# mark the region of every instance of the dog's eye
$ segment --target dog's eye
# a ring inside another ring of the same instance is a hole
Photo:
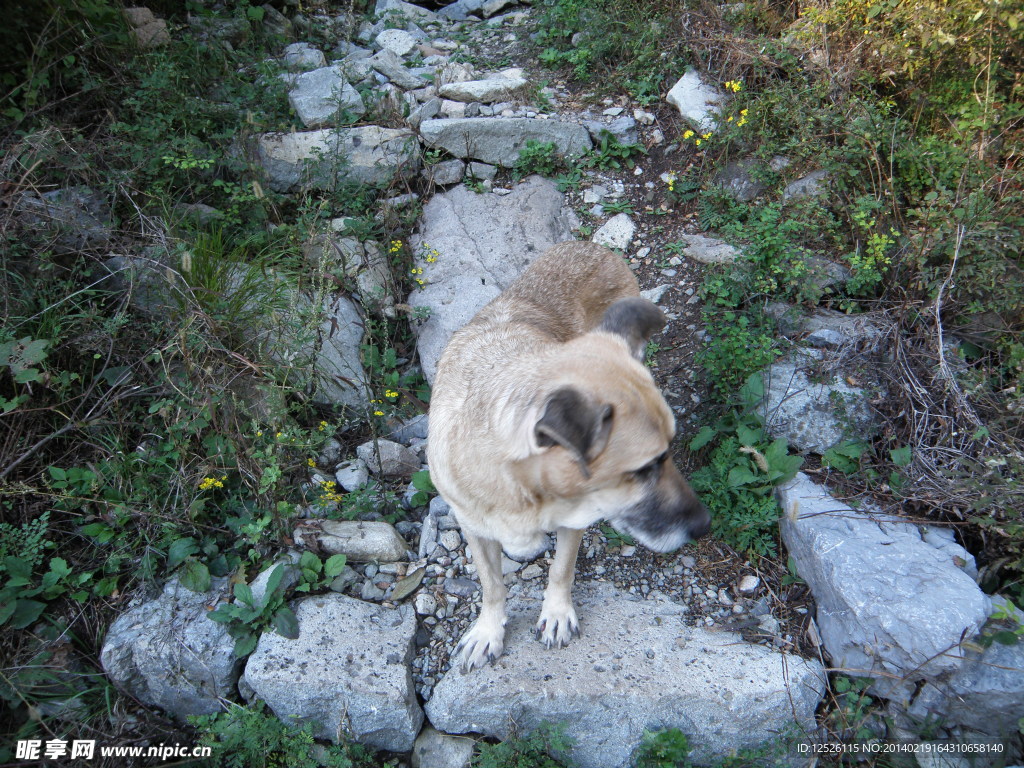
[[[638,480],[648,480],[657,475],[668,456],[667,450],[647,464],[632,473]]]

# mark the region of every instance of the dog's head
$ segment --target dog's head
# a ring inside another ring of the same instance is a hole
[[[649,548],[664,553],[706,534],[710,526],[710,516],[670,458],[670,445],[675,433],[674,417],[643,361],[648,339],[665,324],[663,314],[650,302],[636,297],[615,302],[608,310],[598,328],[563,345],[557,356],[553,388],[545,393],[532,428],[533,449],[529,469],[544,492],[557,498],[551,500],[571,510],[564,524],[580,528],[604,518]]]

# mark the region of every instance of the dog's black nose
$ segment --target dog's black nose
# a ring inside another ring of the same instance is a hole
[[[694,522],[689,525],[691,539],[695,540],[704,536],[710,531],[711,523],[710,513],[702,504]]]

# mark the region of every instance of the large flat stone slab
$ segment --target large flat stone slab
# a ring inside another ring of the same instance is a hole
[[[276,191],[287,192],[297,187],[328,189],[343,181],[378,185],[389,183],[397,176],[411,176],[418,171],[420,164],[420,149],[415,134],[408,130],[383,128],[379,126],[362,126],[353,128],[324,129],[306,132],[262,134],[255,141],[255,159],[263,166],[269,186]]]
[[[420,134],[427,145],[444,149],[459,158],[470,158],[506,167],[513,167],[529,140],[554,143],[558,153],[568,157],[581,155],[593,146],[587,128],[577,124],[552,120],[525,118],[486,118],[448,118],[425,120],[420,124]]]
[[[780,533],[801,577],[808,583],[817,604],[817,625],[823,644],[837,667],[859,677],[874,677],[873,694],[906,703],[922,681],[947,679],[961,668],[964,653],[960,640],[974,638],[992,610],[990,600],[958,563],[962,558],[945,542],[940,548],[927,541],[916,526],[849,508],[801,472],[794,479],[776,491],[783,510]]]
[[[299,625],[299,637],[291,640],[270,632],[263,634],[245,669],[243,685],[268,704],[277,716],[289,722],[311,723],[315,737],[340,742],[349,736],[368,746],[398,752],[411,750],[424,716],[415,696],[409,663],[413,657],[416,622],[413,607],[386,608],[337,594],[326,594],[303,599],[294,606]]]
[[[545,721],[566,724],[566,733],[577,741],[573,758],[580,768],[625,768],[645,731],[676,726],[689,736],[697,761],[770,740],[793,720],[809,727],[824,690],[824,672],[819,663],[744,642],[737,634],[690,627],[684,623],[685,607],[665,599],[640,599],[602,583],[579,587],[575,596],[583,634],[565,648],[548,650],[533,639],[532,631],[540,608],[540,599],[510,599],[505,653],[493,665],[462,675],[457,669],[442,677],[425,709],[433,726],[448,733],[480,733],[506,739],[513,728],[527,732]]]
[[[565,207],[564,197],[552,181],[534,175],[516,186],[508,195],[478,194],[461,185],[434,197],[425,205],[413,247],[418,254],[417,267],[423,269],[424,284],[410,295],[408,303],[428,316],[414,325],[418,340],[418,352],[425,376],[432,384],[439,357],[452,333],[469,321],[483,306],[511,284],[534,259],[554,245],[571,239],[572,211]]]

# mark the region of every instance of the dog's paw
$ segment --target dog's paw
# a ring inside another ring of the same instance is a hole
[[[463,636],[456,647],[454,655],[463,674],[480,667],[487,663],[495,660],[503,653],[504,631],[503,625],[477,620]]]
[[[578,618],[572,605],[557,607],[548,606],[545,602],[535,629],[536,639],[545,644],[547,648],[566,646],[572,638],[581,634]]]

